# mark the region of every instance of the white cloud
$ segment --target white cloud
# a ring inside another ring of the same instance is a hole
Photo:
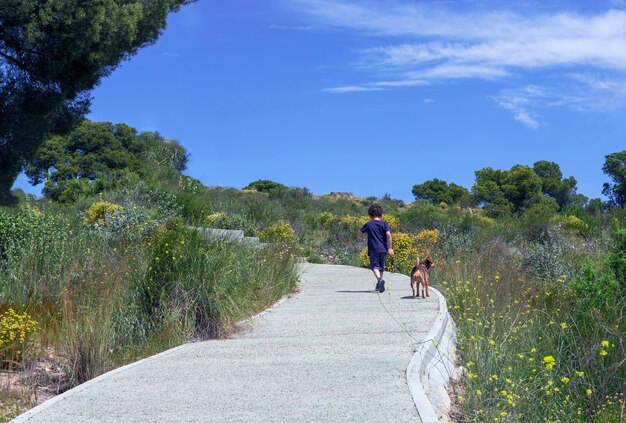
[[[503,90],[499,95],[494,98],[499,107],[509,111],[513,114],[513,118],[518,121],[533,129],[537,129],[540,125],[539,121],[532,111],[531,112],[529,107],[536,106],[540,103],[545,102],[547,96],[545,92],[541,87],[530,85],[521,89],[509,90]]]
[[[357,68],[372,75],[373,82],[327,89],[328,92],[343,93],[438,83],[459,79],[477,79],[489,81],[509,81],[538,75],[553,76],[558,85],[547,90],[531,84],[521,89],[503,91],[494,98],[497,104],[513,114],[513,118],[535,129],[541,125],[536,109],[543,107],[569,107],[582,110],[626,103],[626,77],[626,10],[622,9],[624,0],[613,0],[612,9],[586,14],[579,12],[540,13],[527,8],[524,13],[516,13],[511,10],[490,10],[471,7],[471,3],[455,3],[455,10],[443,3],[427,2],[412,3],[345,0],[296,0],[297,4],[319,24],[361,32],[378,45],[360,50]],[[592,75],[599,72],[607,74],[603,79]],[[381,46],[380,39],[392,40]]]
[[[312,25],[304,25],[300,26],[286,25],[273,24],[268,27],[271,29],[280,30],[301,31],[310,31],[316,29],[316,27]]]
[[[571,78],[578,78],[585,87],[573,90],[571,86],[561,87],[540,87],[532,84],[522,88],[502,90],[498,95],[492,98],[499,107],[511,112],[514,119],[534,129],[542,125],[535,110],[566,107],[580,111],[602,111],[608,108],[623,107],[626,103],[626,81],[621,82],[601,80],[587,75],[571,75]]]
[[[332,93],[346,93],[357,92],[374,91],[378,91],[382,89],[374,86],[365,86],[351,85],[349,86],[341,86],[329,88],[324,89],[325,92]]]
[[[423,101],[424,104],[429,104],[434,102],[434,100],[430,98],[424,98]]]

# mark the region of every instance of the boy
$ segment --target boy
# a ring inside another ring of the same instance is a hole
[[[385,291],[385,282],[383,278],[384,267],[387,254],[393,257],[394,253],[392,246],[392,240],[390,227],[388,223],[382,220],[383,210],[379,204],[374,203],[369,207],[368,212],[370,219],[357,233],[357,240],[363,241],[363,233],[367,233],[368,237],[368,253],[370,260],[370,266],[377,280],[376,291],[381,293]]]

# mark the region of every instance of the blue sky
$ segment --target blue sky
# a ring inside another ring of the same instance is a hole
[[[626,1],[550,1],[534,2],[458,1],[254,0],[198,1],[170,17],[168,27],[158,42],[123,64],[94,90],[91,120],[123,122],[142,130],[157,130],[167,137],[178,139],[192,155],[187,173],[210,186],[241,187],[256,179],[272,179],[290,186],[307,186],[312,192],[350,191],[363,196],[388,194],[409,201],[413,185],[435,177],[472,187],[475,170],[488,166],[500,169],[547,159],[559,163],[565,176],[576,177],[580,193],[597,198],[607,177],[600,171],[606,154],[626,150]],[[23,176],[16,186],[27,187]]]

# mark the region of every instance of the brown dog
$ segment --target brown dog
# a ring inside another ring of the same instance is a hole
[[[411,286],[413,297],[415,299],[418,293],[417,291],[420,283],[422,286],[422,298],[429,297],[428,287],[429,285],[429,269],[435,266],[434,261],[427,255],[421,262],[418,256],[416,259],[416,266],[414,266],[411,272]]]

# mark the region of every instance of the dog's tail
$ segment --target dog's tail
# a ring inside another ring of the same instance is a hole
[[[416,258],[416,265],[415,263],[416,268],[419,268],[420,264],[420,259],[418,255]]]

